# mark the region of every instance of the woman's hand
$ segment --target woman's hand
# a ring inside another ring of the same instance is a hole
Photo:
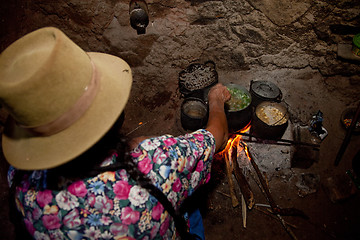
[[[208,123],[206,129],[213,134],[216,144],[216,151],[218,151],[227,144],[228,136],[228,128],[227,121],[224,108],[224,103],[230,99],[231,95],[227,88],[223,84],[219,83],[212,87],[208,93],[209,109],[209,116]]]
[[[208,99],[209,103],[211,103],[215,102],[219,104],[223,104],[229,100],[230,100],[231,96],[230,92],[228,91],[227,87],[220,83],[219,83],[210,89],[210,90],[208,94]]]

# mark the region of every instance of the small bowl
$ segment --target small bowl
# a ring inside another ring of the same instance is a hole
[[[352,120],[355,115],[356,111],[356,108],[348,108],[344,110],[341,116],[341,117],[340,121],[342,125],[346,130],[350,127]],[[356,125],[354,129],[355,134],[356,133],[360,133],[360,121],[358,120]]]

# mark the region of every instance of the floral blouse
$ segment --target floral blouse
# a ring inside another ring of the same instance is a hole
[[[30,234],[36,239],[70,239],[74,240],[87,239],[176,239],[177,237],[173,220],[158,200],[138,185],[129,176],[125,170],[121,170],[104,172],[94,177],[84,179],[80,181],[73,182],[63,190],[57,191],[44,188],[44,179],[46,179],[46,171],[34,171],[25,178],[21,185],[16,187],[16,206],[23,216],[25,225]],[[163,191],[172,204],[176,208],[201,185],[207,182],[210,178],[210,170],[212,159],[215,149],[215,140],[211,133],[202,129],[195,132],[178,137],[167,135],[144,140],[130,153],[141,171],[148,176],[156,187]],[[10,185],[14,175],[15,169],[10,167],[8,176]],[[104,160],[103,164],[108,164],[115,160],[116,154]]]

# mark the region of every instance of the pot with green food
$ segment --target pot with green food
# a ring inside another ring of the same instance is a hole
[[[247,126],[251,121],[252,113],[252,109],[250,105],[252,100],[251,95],[247,89],[240,85],[231,83],[232,84],[225,84],[231,95],[231,99],[225,104],[225,109],[228,123],[228,127],[230,131],[235,131],[240,130]]]

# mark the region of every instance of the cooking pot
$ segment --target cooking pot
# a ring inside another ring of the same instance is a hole
[[[276,102],[280,102],[282,99],[282,93],[280,89],[273,83],[268,81],[251,81],[250,86],[250,92],[252,96],[252,105],[254,108],[260,103],[264,101]]]
[[[179,74],[179,90],[183,97],[186,98],[190,97],[199,98],[207,102],[207,94],[210,88],[215,85],[218,81],[218,74],[216,70],[216,64],[212,61],[208,61],[203,64],[197,63],[190,64],[186,69],[182,70]]]
[[[184,100],[181,106],[181,121],[182,127],[186,130],[192,130],[192,131],[203,128],[206,126],[208,118],[208,105],[201,99],[193,97],[189,97]]]
[[[225,111],[228,124],[229,131],[235,131],[240,130],[247,126],[251,121],[252,116],[252,112],[251,103],[252,99],[251,95],[247,89],[240,85],[232,83],[228,83],[230,84],[223,84],[229,89],[235,89],[246,95],[249,100],[249,102],[245,104],[244,104],[238,108],[234,109],[229,105],[229,102],[225,103]],[[234,97],[232,94],[232,98]]]
[[[289,113],[286,106],[282,103],[270,102],[265,101],[257,105],[257,106],[254,112],[251,127],[251,132],[254,136],[259,137],[265,139],[278,139],[282,137],[288,126]]]

